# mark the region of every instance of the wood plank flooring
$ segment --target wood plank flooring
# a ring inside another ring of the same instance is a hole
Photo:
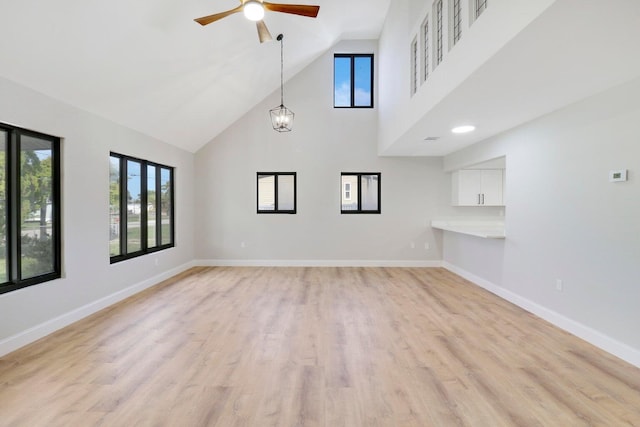
[[[640,426],[640,371],[444,270],[411,268],[196,268],[0,359],[0,426],[332,426]]]

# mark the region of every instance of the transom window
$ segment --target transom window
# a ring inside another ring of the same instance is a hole
[[[376,213],[381,213],[380,205],[381,191],[380,180],[381,182],[381,173],[353,172],[343,172],[341,175],[341,186],[343,190],[341,204],[341,214]],[[347,187],[349,190],[347,194]]]
[[[421,33],[423,54],[422,61],[422,82],[426,81],[429,76],[429,71],[430,63],[429,58],[430,52],[429,43],[430,45],[429,28],[429,16],[427,15],[421,26]]]
[[[462,32],[462,9],[461,0],[453,0],[452,7],[452,11],[453,43],[454,45],[460,40]]]
[[[434,39],[435,45],[435,61],[434,67],[438,65],[442,62],[443,58],[443,48],[444,50],[443,41],[444,40],[443,33],[443,0],[437,0],[434,4],[435,26],[434,31],[435,35]]]
[[[487,1],[489,0],[475,0],[475,15],[476,19],[478,17],[486,10],[487,6]]]
[[[334,54],[334,108],[373,108],[373,90],[373,54]]]
[[[112,263],[168,248],[174,247],[174,168],[123,155],[112,153],[110,159],[110,235],[109,244],[110,258]]]
[[[61,246],[60,231],[61,217],[60,202],[61,198],[60,169],[60,138],[8,125],[0,124],[0,294],[61,277]]]
[[[417,92],[418,84],[418,74],[419,76],[418,68],[419,64],[418,51],[418,41],[415,37],[411,44],[411,77],[410,75],[411,83],[411,95],[413,95]]]

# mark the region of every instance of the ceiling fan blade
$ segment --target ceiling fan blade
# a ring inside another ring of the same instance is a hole
[[[270,3],[265,1],[263,4],[265,8],[270,11],[276,12],[280,12],[299,15],[313,18],[317,17],[320,7],[321,6],[305,5],[286,4]]]
[[[243,10],[243,4],[233,9],[223,12],[203,17],[195,19],[193,20],[204,26],[211,23]]]
[[[272,41],[273,39],[263,20],[261,20],[256,22],[257,29],[260,42],[261,43],[267,42],[268,41]]]

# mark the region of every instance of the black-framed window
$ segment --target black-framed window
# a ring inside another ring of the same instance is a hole
[[[61,223],[60,138],[0,123],[0,294],[61,277]]]
[[[297,201],[296,186],[297,176],[296,172],[257,172],[257,213],[260,214],[268,213],[273,214],[296,214],[297,206]]]
[[[373,108],[374,104],[374,54],[334,54],[334,108]]]
[[[377,214],[381,213],[381,173],[359,172],[343,172],[341,175],[341,214],[355,214],[372,213]]]
[[[174,182],[174,168],[141,159],[115,153],[110,153],[110,228],[109,249],[111,263],[128,259],[174,246],[174,213],[175,209]]]

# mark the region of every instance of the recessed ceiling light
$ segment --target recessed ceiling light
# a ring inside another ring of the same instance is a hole
[[[459,134],[471,132],[475,130],[475,126],[471,125],[463,125],[465,126],[460,126],[456,127],[451,130],[454,133]]]

